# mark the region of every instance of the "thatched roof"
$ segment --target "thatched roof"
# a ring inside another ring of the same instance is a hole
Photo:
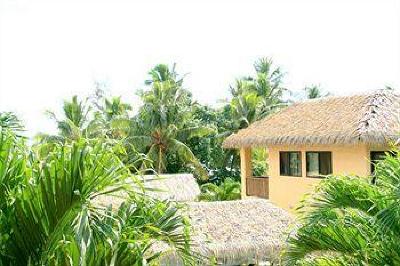
[[[253,264],[264,261],[275,261],[279,255],[281,250],[285,244],[286,233],[289,229],[288,227],[292,221],[292,218],[286,211],[263,199],[247,199],[247,200],[216,202],[206,202],[188,203],[190,221],[194,231],[193,236],[193,240],[199,244],[198,248],[206,257],[215,257],[219,265],[230,265]]]
[[[159,175],[139,175],[134,177],[143,184],[144,190],[144,194],[154,199],[161,200],[167,200],[177,202],[197,201],[200,192],[200,188],[192,174],[163,174]],[[125,201],[128,196],[126,192],[119,192],[112,195],[101,195],[96,198],[97,203],[103,206],[107,206],[111,205],[115,210]],[[133,182],[131,186],[137,187],[137,184]],[[141,189],[137,188],[138,192],[143,193]]]
[[[263,261],[276,261],[285,242],[286,233],[293,219],[288,212],[263,199],[253,199],[219,202],[195,202],[199,188],[193,176],[189,174],[178,174],[176,175],[161,175],[167,179],[154,181],[155,176],[143,176],[146,188],[150,183],[152,188],[160,191],[148,191],[153,197],[161,199],[170,199],[174,201],[185,201],[186,208],[182,209],[183,214],[190,219],[191,231],[192,248],[194,252],[205,258],[197,265],[212,265],[211,260],[215,259],[219,265],[229,265],[254,264]],[[154,250],[166,252],[161,261],[160,265],[183,265],[178,256],[163,243],[157,243]],[[123,202],[127,195],[122,193],[118,197],[104,196],[96,198],[97,203],[104,206],[112,205],[115,209]],[[164,181],[167,182],[168,194]]]
[[[227,138],[224,142],[224,147],[229,148],[275,145],[320,144],[386,144],[392,141],[397,141],[400,135],[400,98],[398,94],[388,90],[380,90],[369,94],[340,97],[328,97],[296,103],[274,114],[254,123],[250,126]]]
[[[168,200],[180,202],[193,201],[197,200],[200,193],[200,189],[195,179],[192,174],[162,174],[157,176],[153,175],[146,175],[139,178],[143,179],[146,190],[146,194],[151,197],[156,198],[162,200]]]
[[[245,200],[216,202],[188,202],[186,214],[189,217],[192,230],[191,238],[193,242],[192,251],[205,257],[206,258],[197,265],[214,265],[211,261],[217,262],[217,265],[242,265],[257,264],[261,262],[275,262],[279,260],[279,256],[283,247],[292,222],[292,217],[289,213],[266,200],[262,199],[249,199]],[[161,265],[181,265],[178,258],[173,254],[168,254],[162,258]]]

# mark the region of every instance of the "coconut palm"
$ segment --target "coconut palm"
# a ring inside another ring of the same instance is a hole
[[[129,113],[132,109],[130,105],[121,101],[121,97],[115,97],[107,98],[101,95],[100,95],[95,99],[94,106],[98,109],[94,112],[94,116],[92,124],[96,126],[97,132],[102,132],[101,134],[109,137],[112,139],[121,139],[125,138],[128,134],[130,130],[131,124]]]
[[[235,86],[231,86],[230,90],[233,97],[230,104],[232,105],[233,117],[238,118],[240,122],[238,130],[247,127],[251,124],[251,123],[268,115],[286,104],[283,100],[283,95],[286,90],[282,85],[284,74],[279,67],[274,67],[272,59],[268,58],[261,58],[254,63],[254,68],[256,73],[254,77],[247,77],[237,80]]]
[[[259,108],[258,115],[258,119],[262,118],[268,115],[272,112],[286,104],[282,99],[283,95],[286,90],[282,85],[284,74],[280,67],[274,67],[273,60],[270,58],[261,58],[255,62],[254,67],[256,71],[256,76],[254,79],[254,87],[253,89],[260,98]]]
[[[304,90],[306,93],[306,98],[309,99],[314,99],[328,96],[331,94],[329,93],[323,93],[323,92],[320,86],[316,85],[312,85],[310,86],[306,86],[304,89]]]
[[[113,97],[110,99],[105,98],[105,107],[104,111],[108,120],[111,120],[116,117],[123,116],[128,116],[128,111],[132,110],[132,108],[129,104],[125,103],[122,102],[120,97]]]
[[[21,121],[14,113],[10,112],[0,112],[0,129],[7,129],[11,130],[15,132],[19,132],[19,133],[24,130],[24,127]]]
[[[178,215],[176,208],[170,204],[144,198],[140,191],[141,184],[133,177],[128,169],[113,152],[114,146],[102,141],[86,140],[82,139],[63,144],[54,144],[55,148],[44,158],[37,159],[34,154],[29,154],[21,139],[15,137],[13,133],[1,130],[0,135],[0,183],[2,187],[0,207],[0,265],[142,265],[160,258],[161,253],[154,249],[154,244],[161,243],[177,251],[185,261],[189,258],[188,239],[184,229],[184,219]],[[130,199],[117,210],[105,207],[98,199],[102,196],[128,195]]]
[[[218,135],[223,138],[235,133],[239,130],[247,127],[254,122],[265,117],[287,105],[283,99],[283,95],[287,90],[282,86],[284,74],[280,68],[274,66],[272,59],[268,58],[262,58],[254,62],[255,76],[244,77],[236,80],[235,85],[230,87],[230,91],[232,98],[226,108],[230,110],[230,124]],[[225,161],[230,161],[231,169],[234,164],[239,161],[239,153],[235,150],[225,151]],[[261,164],[265,164],[264,160]]]
[[[233,116],[234,121],[238,123],[238,129],[242,129],[247,127],[257,119],[257,107],[261,98],[254,93],[244,93],[246,94],[241,94],[236,97],[232,99],[231,104],[232,118]]]
[[[213,129],[203,126],[199,126],[191,119],[192,115],[191,109],[193,104],[191,100],[191,94],[186,90],[182,88],[182,79],[178,77],[174,69],[170,69],[165,65],[158,65],[149,72],[151,79],[145,82],[151,86],[149,90],[141,92],[140,95],[144,103],[139,112],[138,116],[134,119],[134,123],[132,135],[128,138],[128,142],[135,144],[137,149],[146,153],[149,159],[153,161],[156,169],[160,174],[168,171],[167,158],[169,156],[175,157],[181,162],[193,168],[200,178],[207,178],[207,173],[185,142],[195,137],[203,137],[213,132]]]
[[[149,74],[150,78],[144,82],[147,85],[151,85],[157,82],[167,82],[176,83],[177,87],[182,85],[184,76],[182,77],[179,76],[176,70],[176,66],[175,62],[171,68],[168,65],[164,64],[160,64],[156,65],[153,69],[152,68],[148,74]]]
[[[400,157],[397,153],[394,157],[388,155],[385,160],[376,166],[376,181],[371,183],[371,178],[346,176],[330,177],[322,181],[315,193],[302,206],[302,217],[299,221],[298,227],[288,240],[288,247],[283,256],[284,265],[400,265],[400,198],[399,194],[400,184]]]
[[[47,113],[51,119],[52,119],[56,122],[59,133],[56,135],[48,135],[44,134],[40,135],[41,141],[46,142],[48,141],[53,142],[64,142],[73,140],[77,140],[83,137],[86,138],[91,138],[101,136],[101,128],[97,120],[89,120],[89,113],[91,108],[86,101],[80,101],[76,95],[69,101],[65,100],[63,104],[63,118],[59,119],[53,111],[47,111]]]

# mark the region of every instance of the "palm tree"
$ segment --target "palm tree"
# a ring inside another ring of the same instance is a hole
[[[323,93],[323,92],[320,86],[316,85],[310,85],[312,86],[307,86],[303,89],[305,90],[307,99],[314,99],[328,96],[331,94],[329,93]]]
[[[283,253],[283,262],[287,265],[400,265],[400,196],[399,192],[400,186],[400,157],[398,152],[394,157],[387,155],[385,160],[376,165],[375,183],[370,178],[345,176],[337,177],[330,177],[322,181],[315,193],[305,202],[301,209],[302,217],[295,232],[289,237],[287,250]]]
[[[287,104],[283,99],[283,95],[287,90],[282,86],[284,74],[279,67],[275,67],[271,58],[262,58],[254,62],[255,76],[244,77],[236,80],[235,85],[230,87],[232,98],[226,108],[230,110],[231,120],[230,125],[218,135],[223,138],[235,133],[239,130],[247,127],[254,122],[267,116],[283,107]],[[231,169],[233,169],[233,165],[238,162],[239,155],[236,150],[231,150],[226,152],[226,161],[230,161]],[[265,161],[261,163],[265,164]]]
[[[88,116],[92,108],[84,101],[79,101],[77,96],[75,94],[70,101],[65,100],[63,104],[63,111],[64,119],[58,119],[54,112],[46,111],[50,118],[54,120],[57,124],[57,127],[59,131],[58,135],[41,135],[41,140],[45,142],[47,141],[54,142],[64,142],[73,140],[77,140],[83,137],[86,138],[92,138],[97,136],[101,136],[101,128],[97,120],[90,120]]]
[[[14,113],[10,112],[0,112],[0,129],[8,129],[19,133],[23,131],[24,131],[24,127],[21,121]]]
[[[244,94],[241,94],[231,100],[231,108],[232,116],[235,122],[238,123],[238,129],[242,129],[247,127],[257,119],[257,107],[260,101],[260,97],[253,93],[248,93]]]
[[[105,98],[105,106],[104,111],[106,115],[107,120],[111,120],[115,118],[115,117],[124,116],[128,116],[128,111],[132,110],[132,108],[129,104],[125,103],[122,102],[120,97],[113,97],[110,99]]]
[[[254,90],[260,98],[259,108],[258,115],[258,119],[262,118],[268,115],[272,112],[281,107],[287,105],[282,99],[283,95],[286,90],[282,85],[283,81],[284,74],[280,67],[274,67],[273,60],[270,58],[262,58],[255,62],[254,67],[256,71],[256,76],[254,79]]]
[[[131,124],[129,113],[132,109],[131,105],[128,104],[121,101],[121,97],[115,97],[107,98],[99,94],[96,98],[93,104],[97,110],[94,112],[94,116],[92,122],[93,125],[96,125],[97,132],[102,132],[102,135],[105,135],[112,139],[122,139],[128,136],[130,130]]]
[[[254,63],[255,77],[247,77],[237,80],[236,81],[235,87],[230,86],[230,90],[233,97],[231,102],[233,113],[233,117],[238,118],[240,121],[238,130],[249,126],[252,122],[265,117],[286,104],[282,99],[283,95],[286,90],[282,85],[284,74],[279,67],[274,68],[272,59],[268,58],[261,58]]]
[[[187,141],[195,137],[202,137],[214,132],[211,128],[195,125],[191,119],[191,110],[192,106],[191,95],[188,91],[182,88],[182,83],[183,79],[179,78],[175,71],[174,66],[171,70],[165,65],[158,65],[149,72],[151,79],[145,82],[151,86],[149,90],[139,93],[144,103],[134,121],[134,128],[136,129],[128,139],[128,141],[135,144],[137,149],[146,153],[149,159],[153,160],[156,170],[160,173],[165,173],[167,170],[167,156],[175,156],[182,162],[187,165],[194,168],[195,172],[202,178],[207,178],[207,173],[190,149],[186,144]]]
[[[55,144],[55,149],[44,158],[39,159],[28,152],[21,139],[11,133],[1,130],[0,135],[0,183],[2,187],[0,194],[0,265],[142,265],[159,259],[164,252],[159,253],[154,247],[154,243],[161,243],[178,252],[184,261],[190,260],[189,245],[185,222],[177,213],[177,208],[167,203],[145,198],[140,191],[141,184],[113,152],[113,146],[106,142],[82,139],[63,144]],[[119,207],[107,208],[97,200],[102,196],[129,195],[128,201]]]

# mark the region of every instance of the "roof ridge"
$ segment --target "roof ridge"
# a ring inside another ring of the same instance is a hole
[[[363,138],[365,133],[375,126],[373,121],[383,108],[383,107],[388,105],[388,101],[392,103],[391,97],[397,96],[393,91],[386,89],[378,89],[367,95],[367,99],[368,99],[364,108],[363,114],[358,123],[357,130],[356,128],[357,135],[359,139]]]

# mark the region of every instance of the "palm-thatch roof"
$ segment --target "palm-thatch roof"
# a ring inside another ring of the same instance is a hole
[[[200,188],[192,174],[163,174],[159,175],[141,175],[135,176],[136,183],[135,181],[130,184],[136,188],[139,193],[143,193],[151,198],[159,200],[166,200],[176,202],[181,202],[196,201],[200,193]],[[101,195],[96,198],[97,203],[103,206],[107,206],[111,205],[115,210],[125,201],[128,196],[128,193],[122,191],[111,195]],[[136,182],[138,182],[142,184],[144,189],[143,191]]]
[[[214,261],[219,265],[230,265],[253,264],[265,261],[278,261],[279,254],[285,243],[285,236],[293,217],[286,211],[263,199],[253,199],[219,202],[195,202],[199,188],[192,174],[179,174],[175,175],[163,175],[164,180],[154,176],[141,176],[145,181],[145,187],[153,187],[147,191],[153,197],[163,200],[182,201],[185,207],[181,210],[183,215],[187,216],[190,220],[191,230],[192,251],[200,257],[199,265],[212,265]],[[163,243],[157,243],[155,250],[166,252],[161,259],[160,265],[183,265],[180,259],[173,250],[168,249]],[[105,206],[111,205],[116,209],[128,195],[122,194],[117,197],[113,196],[103,196],[96,199],[98,204]]]
[[[328,144],[386,144],[392,141],[397,141],[400,135],[400,98],[398,94],[388,90],[380,90],[369,94],[340,97],[328,97],[296,103],[268,117],[254,123],[250,126],[227,138],[224,142],[224,147],[231,148],[274,145]]]
[[[196,265],[250,265],[254,264],[259,265],[264,262],[275,263],[279,261],[279,256],[286,243],[285,241],[290,228],[289,226],[293,221],[289,213],[264,199],[248,199],[246,200],[215,202],[187,202],[187,207],[184,213],[189,217],[192,230],[191,236],[192,246],[192,252],[199,255],[200,259]],[[174,252],[163,255],[160,265],[168,266],[172,265],[179,266],[184,264]]]
[[[198,244],[194,246],[194,250],[209,258],[213,258],[217,261],[218,265],[231,265],[254,264],[266,261],[272,262],[277,261],[281,251],[285,244],[286,233],[288,232],[288,227],[292,221],[292,217],[284,210],[264,199],[249,199],[245,200],[216,202],[192,202],[188,203],[188,213],[191,223],[194,232],[192,236],[194,242]]]
[[[192,174],[163,174],[158,176],[154,175],[147,175],[140,177],[144,182],[144,185],[146,189],[146,193],[148,196],[162,200],[167,200],[179,202],[193,201],[197,200],[200,193],[200,189],[195,179]]]

